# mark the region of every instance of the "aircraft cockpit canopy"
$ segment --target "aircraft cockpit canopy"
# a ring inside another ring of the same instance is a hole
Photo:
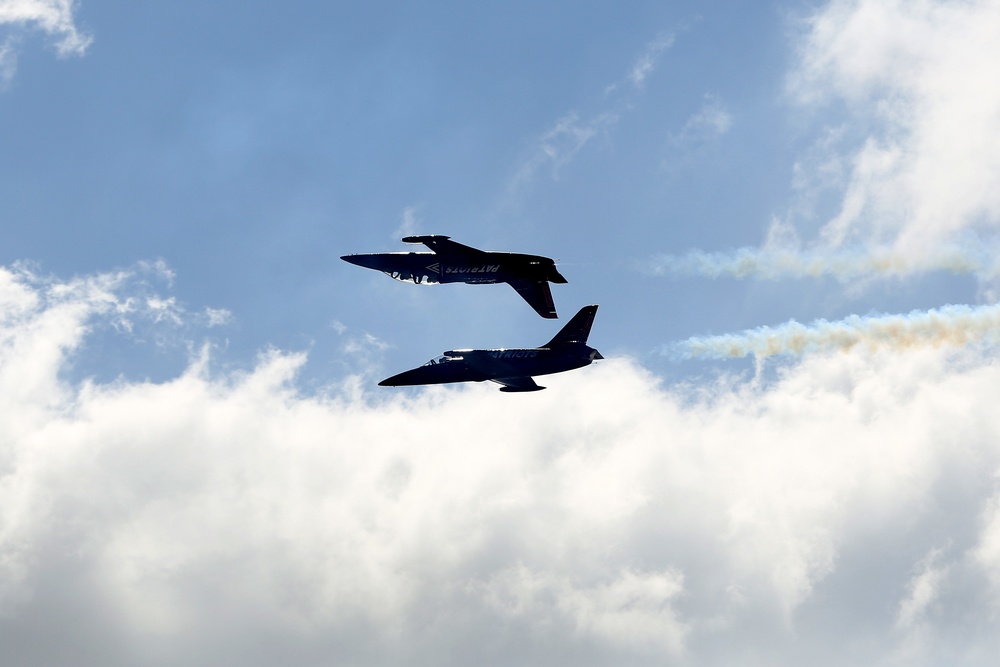
[[[454,361],[459,361],[464,358],[460,356],[449,355],[443,354],[428,361],[422,366],[431,366]]]
[[[412,282],[416,284],[436,284],[440,282],[438,278],[432,275],[428,272],[423,271],[415,272],[407,270],[387,270],[382,272],[398,281],[407,282]]]

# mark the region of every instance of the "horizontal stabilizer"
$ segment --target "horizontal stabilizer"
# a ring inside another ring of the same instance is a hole
[[[449,240],[451,237],[444,235],[412,235],[401,238],[401,241],[405,243],[418,244],[425,244],[428,242]]]

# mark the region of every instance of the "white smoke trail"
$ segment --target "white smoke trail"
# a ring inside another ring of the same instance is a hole
[[[900,349],[918,346],[960,346],[976,342],[994,340],[1000,335],[1000,304],[988,306],[972,307],[964,305],[952,305],[928,311],[914,311],[906,315],[886,315],[867,317],[854,315],[836,322],[819,320],[808,326],[792,321],[774,328],[765,326],[739,333],[691,338],[668,347],[665,351],[678,359],[707,358],[719,359],[752,356],[759,358],[781,355],[801,355],[813,352],[848,351],[860,345],[868,349]]]
[[[954,273],[973,274],[984,279],[1000,275],[1000,254],[978,243],[952,243],[915,253],[884,246],[833,249],[825,248],[802,249],[792,248],[746,247],[727,252],[709,253],[695,249],[683,255],[663,255],[653,260],[651,270],[654,275],[692,275],[716,278],[725,276],[739,279],[752,278],[771,280],[787,277],[816,277],[828,275],[844,281],[867,277],[901,277],[929,271],[946,271]]]

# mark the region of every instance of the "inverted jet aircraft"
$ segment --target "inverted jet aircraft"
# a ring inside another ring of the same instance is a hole
[[[598,306],[591,305],[583,308],[545,345],[539,348],[517,348],[476,350],[468,349],[451,350],[421,366],[380,381],[379,386],[402,386],[490,380],[501,385],[500,392],[524,392],[545,389],[533,381],[532,376],[557,373],[586,366],[603,357],[597,350],[586,345]]]
[[[567,283],[566,279],[557,271],[553,260],[547,257],[509,252],[482,251],[453,241],[443,235],[404,236],[403,242],[425,245],[434,252],[390,252],[347,255],[340,257],[349,263],[381,271],[397,280],[422,284],[462,282],[472,284],[508,283],[544,318],[557,318],[556,311],[548,283]]]

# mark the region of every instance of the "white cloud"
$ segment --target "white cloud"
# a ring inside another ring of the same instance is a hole
[[[604,112],[582,120],[577,112],[571,112],[558,120],[555,125],[541,136],[533,156],[526,161],[515,176],[512,188],[516,190],[527,186],[533,179],[538,170],[548,164],[551,168],[551,174],[554,179],[558,179],[559,171],[573,160],[576,156],[594,137],[606,133],[618,123],[620,116],[618,112]]]
[[[927,613],[932,604],[936,601],[946,583],[947,567],[943,568],[937,564],[942,557],[941,550],[935,549],[920,563],[918,569],[908,587],[908,595],[901,601],[897,618],[897,627],[909,629],[918,623]]]
[[[650,656],[675,656],[681,654],[687,629],[677,618],[673,605],[683,589],[683,577],[673,571],[657,573],[638,573],[627,569],[610,573],[615,577],[612,581],[591,585],[576,585],[561,573],[535,572],[520,564],[496,574],[487,581],[475,586],[474,591],[483,598],[484,604],[506,620],[528,620],[534,624],[541,618],[549,621],[538,630],[540,634],[552,628],[544,626],[553,623],[564,626],[563,631],[573,635],[592,637],[615,648]]]
[[[633,95],[642,89],[655,68],[663,52],[673,45],[674,35],[662,35],[648,43],[623,80],[606,87],[605,94],[607,105],[604,110],[583,116],[577,111],[570,111],[557,120],[554,126],[542,134],[530,151],[530,155],[517,171],[509,188],[512,192],[517,193],[530,185],[538,171],[546,166],[550,166],[552,179],[558,179],[560,170],[573,161],[579,152],[597,136],[607,136],[618,123],[623,115],[632,108]]]
[[[853,236],[893,241],[902,249],[918,254],[962,230],[979,227],[995,233],[1000,225],[1000,196],[994,186],[1000,175],[1000,99],[992,65],[1000,56],[1000,3],[990,0],[955,3],[854,0],[831,2],[810,19],[802,60],[791,87],[799,100],[810,103],[839,99],[848,102],[853,123],[872,127],[854,150],[842,211],[824,230],[824,240],[836,245]]]
[[[969,655],[995,655],[1000,648],[990,614],[995,605],[996,474],[1000,468],[1000,416],[993,408],[1000,367],[986,351],[932,349],[814,357],[782,371],[772,384],[722,377],[713,387],[669,387],[623,358],[550,378],[547,392],[510,397],[484,385],[410,392],[337,382],[323,395],[303,395],[294,382],[306,355],[269,351],[248,373],[214,374],[205,354],[177,378],[163,382],[71,382],[64,371],[90,331],[115,318],[131,287],[119,274],[64,282],[7,271],[0,278],[0,662],[27,665],[73,661],[108,665],[328,663],[407,664],[655,664],[678,660],[693,664],[893,664],[916,628],[935,640],[934,660],[917,653],[911,664],[977,664]]]
[[[647,45],[645,50],[633,65],[628,75],[627,79],[636,89],[640,89],[644,86],[645,82],[657,65],[661,53],[672,46],[676,36],[672,34],[667,34],[658,37]]]
[[[230,324],[234,319],[233,315],[230,310],[206,307],[204,311],[204,317],[209,328]]]
[[[732,115],[718,96],[706,94],[701,107],[691,115],[679,130],[668,135],[666,141],[667,155],[663,165],[669,173],[677,172],[684,166],[702,155],[731,130],[734,121]],[[671,270],[669,263],[672,258],[655,263],[654,270],[658,272],[666,272]]]
[[[8,39],[0,43],[0,84],[6,84],[11,81],[16,71],[17,61],[16,40],[12,38]]]
[[[982,513],[982,522],[983,528],[979,544],[974,553],[975,560],[980,564],[998,593],[1000,593],[1000,493],[996,493],[986,504]]]
[[[92,41],[92,37],[80,32],[75,23],[73,14],[76,4],[74,0],[0,0],[0,26],[12,26],[15,31],[15,36],[9,37],[0,45],[0,82],[9,82],[13,77],[16,70],[16,64],[18,35],[24,32],[26,28],[36,28],[54,38],[57,51],[60,56],[83,55]]]
[[[719,98],[714,95],[706,95],[703,105],[695,114],[691,116],[679,132],[671,136],[671,143],[683,146],[693,142],[697,143],[714,139],[727,133],[731,128],[733,122],[732,115],[727,111]]]
[[[397,240],[404,237],[419,234],[421,231],[421,225],[423,225],[423,220],[418,214],[419,206],[409,206],[404,209],[401,218],[401,224],[393,233],[393,240]]]
[[[804,276],[819,272],[852,281],[860,271],[871,277],[896,277],[925,271],[954,270],[972,272],[985,281],[997,278],[996,256],[1000,243],[1000,93],[993,64],[1000,60],[1000,3],[996,0],[945,1],[939,0],[832,0],[804,19],[799,45],[799,61],[789,78],[789,97],[798,108],[826,121],[812,149],[795,165],[795,183],[802,197],[789,216],[809,220],[819,191],[833,192],[840,202],[814,240],[776,247],[772,244],[713,255],[713,262],[690,262],[692,256],[663,258],[657,266],[664,271],[706,270],[742,277]]]

